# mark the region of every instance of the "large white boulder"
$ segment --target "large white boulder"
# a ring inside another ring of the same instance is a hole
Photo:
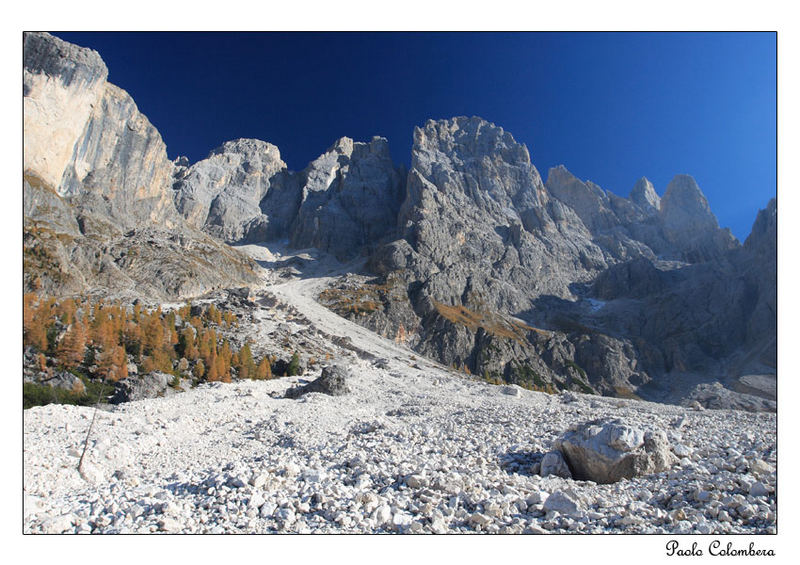
[[[666,435],[662,430],[646,429],[624,423],[621,419],[604,418],[577,425],[564,434],[556,443],[556,448],[561,451],[570,467],[574,478],[602,483],[611,483],[622,479],[664,471],[678,461],[672,453]]]

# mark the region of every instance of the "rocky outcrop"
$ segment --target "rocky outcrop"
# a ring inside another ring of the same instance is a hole
[[[647,213],[652,214],[656,213],[660,207],[660,198],[656,192],[652,183],[646,177],[642,177],[635,184],[629,195],[629,200]]]
[[[166,148],[158,132],[138,110],[130,96],[122,90],[106,82],[107,69],[96,52],[69,44],[47,34],[25,34],[23,79],[25,127],[25,171],[39,177],[43,183],[87,213],[110,218],[121,227],[131,227],[142,221],[157,222],[173,228],[177,219],[168,188],[173,167],[167,157]]]
[[[151,398],[167,397],[191,388],[191,382],[184,380],[177,382],[173,376],[160,372],[153,372],[134,378],[127,378],[114,383],[114,391],[110,399],[111,404],[117,404],[142,400]]]
[[[285,233],[292,217],[296,212],[298,202],[294,194],[285,194],[288,177],[285,163],[281,160],[278,148],[266,142],[253,139],[239,139],[224,144],[211,152],[207,158],[178,172],[176,181],[173,187],[175,204],[178,210],[190,224],[228,242],[255,241],[279,237]],[[264,200],[272,204],[262,209],[261,204]]]

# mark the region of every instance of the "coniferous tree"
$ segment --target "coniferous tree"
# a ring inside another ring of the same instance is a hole
[[[80,365],[84,358],[87,338],[87,331],[83,321],[78,320],[69,327],[59,343],[56,350],[56,355],[59,362],[62,366],[68,369],[75,368]]]

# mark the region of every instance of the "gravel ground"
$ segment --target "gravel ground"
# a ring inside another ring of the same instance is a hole
[[[334,397],[312,392],[296,400],[280,398],[287,389],[319,374],[261,382],[204,385],[172,397],[133,402],[97,412],[82,475],[76,470],[94,408],[52,405],[24,411],[24,533],[286,533],[393,532],[416,533],[770,533],[776,530],[776,414],[717,410],[696,411],[677,406],[573,394],[551,395],[472,381],[334,315],[312,300],[326,279],[310,278],[270,284],[269,291],[307,317],[321,336],[347,337],[354,348],[371,353],[360,359],[352,349],[329,345],[351,369],[350,394]],[[605,416],[664,430],[681,462],[667,472],[606,485],[536,475],[537,461],[570,426]],[[280,319],[262,320],[273,327]]]

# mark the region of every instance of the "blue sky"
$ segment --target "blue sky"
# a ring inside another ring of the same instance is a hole
[[[588,180],[625,197],[639,177],[647,175],[661,195],[674,174],[693,174],[721,223],[742,241],[749,232],[756,214],[776,193],[776,39],[775,33],[126,33],[54,33],[61,38],[96,49],[109,66],[109,81],[127,90],[164,137],[170,158],[185,154],[195,162],[226,140],[250,136],[276,144],[290,168],[298,171],[343,135],[366,141],[374,135],[387,136],[395,161],[409,163],[413,128],[429,119],[476,114],[503,127],[529,148],[533,162],[545,179],[549,168],[562,163],[579,178]]]

